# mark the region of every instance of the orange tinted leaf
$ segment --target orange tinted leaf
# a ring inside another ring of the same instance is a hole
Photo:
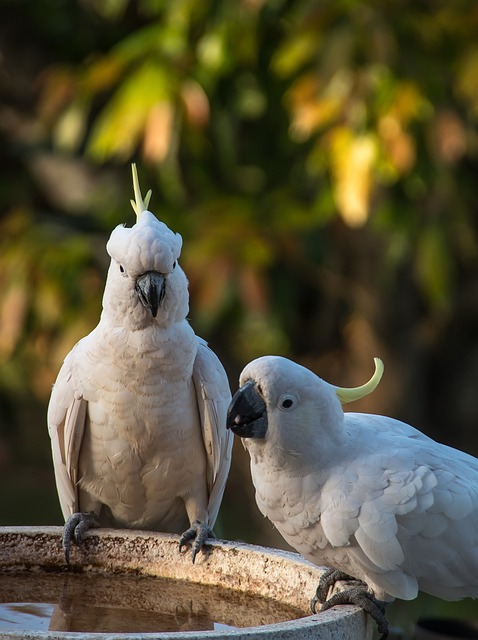
[[[20,284],[11,286],[3,297],[0,313],[0,356],[6,359],[10,357],[23,331],[28,304],[27,286],[25,282],[25,286],[21,286]]]
[[[56,66],[44,74],[41,80],[41,92],[38,109],[41,118],[48,122],[54,121],[58,114],[71,99],[74,95],[76,90],[76,79],[73,70],[66,66]]]
[[[193,125],[199,127],[203,127],[209,122],[210,112],[209,100],[204,90],[198,83],[190,79],[184,82],[181,87],[180,93],[185,109],[188,122]]]
[[[116,83],[124,69],[122,61],[117,57],[110,55],[102,57],[90,64],[81,79],[83,91],[88,94],[95,94],[108,89]]]
[[[145,158],[153,162],[162,162],[166,157],[169,151],[174,123],[174,110],[172,105],[168,102],[163,101],[153,105],[148,114],[145,126],[143,145],[143,151]]]

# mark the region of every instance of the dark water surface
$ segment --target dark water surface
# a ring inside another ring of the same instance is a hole
[[[249,627],[275,623],[303,617],[304,612],[272,600],[217,587],[159,578],[117,575],[30,572],[12,573],[0,573],[0,630],[18,630],[135,633],[162,632],[222,629],[226,627]]]

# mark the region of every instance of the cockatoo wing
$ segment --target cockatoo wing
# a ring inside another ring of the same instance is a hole
[[[457,599],[466,595],[476,580],[473,575],[478,569],[478,485],[468,480],[478,476],[478,462],[470,456],[435,442],[409,425],[381,416],[346,414],[346,419],[352,431],[366,421],[371,429],[364,437],[375,439],[380,450],[361,458],[360,454],[330,475],[321,493],[321,525],[328,541],[332,546],[349,548],[347,552],[356,564],[361,565],[369,583],[396,597],[410,599],[415,597],[419,588],[447,599]],[[474,587],[473,595],[478,595],[478,588]]]
[[[53,389],[48,409],[48,428],[51,439],[55,476],[60,503],[65,520],[75,512],[79,510],[78,497],[78,459],[87,416],[87,401],[75,389],[73,379],[72,368],[78,348],[77,344],[67,357],[59,373]]]
[[[204,340],[198,337],[198,349],[193,369],[193,377],[200,416],[203,437],[207,458],[207,481],[209,498],[208,505],[209,527],[213,527],[218,513],[228,475],[231,462],[231,453],[233,442],[233,435],[226,427],[226,419],[227,409],[231,399],[229,384],[225,370],[217,357]]]

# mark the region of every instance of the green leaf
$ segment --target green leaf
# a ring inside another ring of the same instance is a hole
[[[417,276],[423,290],[433,307],[441,307],[446,305],[449,300],[452,278],[452,268],[451,253],[444,230],[439,226],[434,226],[429,227],[423,231],[419,240],[417,249],[416,260]]]
[[[96,160],[102,162],[112,157],[116,157],[122,160],[126,160],[131,156],[143,135],[148,117],[152,109],[159,104],[170,101],[175,88],[175,81],[164,67],[154,62],[146,62],[125,80],[100,114],[96,121],[88,142],[87,153]]]
[[[272,70],[281,78],[286,78],[294,74],[316,55],[318,42],[317,33],[312,31],[296,33],[282,44],[277,50],[271,61]]]

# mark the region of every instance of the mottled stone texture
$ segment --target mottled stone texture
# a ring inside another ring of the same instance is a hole
[[[169,632],[158,634],[108,634],[53,632],[40,632],[33,634],[22,632],[0,632],[0,638],[65,638],[76,639],[150,639],[173,640],[203,638],[243,638],[249,640],[270,638],[276,640],[363,640],[371,637],[373,626],[359,609],[349,606],[336,608],[318,615],[309,615],[309,601],[314,593],[322,570],[309,563],[296,554],[239,543],[216,541],[209,545],[206,553],[199,554],[193,566],[190,552],[178,553],[178,536],[150,532],[104,529],[89,531],[81,548],[72,546],[70,567],[66,567],[61,542],[62,529],[58,527],[0,527],[0,571],[3,576],[2,580],[7,580],[9,571],[47,572],[54,571],[98,573],[111,575],[118,574],[131,574],[182,580],[199,585],[214,585],[229,589],[240,599],[240,593],[265,597],[301,610],[304,618],[280,623],[225,631]]]

